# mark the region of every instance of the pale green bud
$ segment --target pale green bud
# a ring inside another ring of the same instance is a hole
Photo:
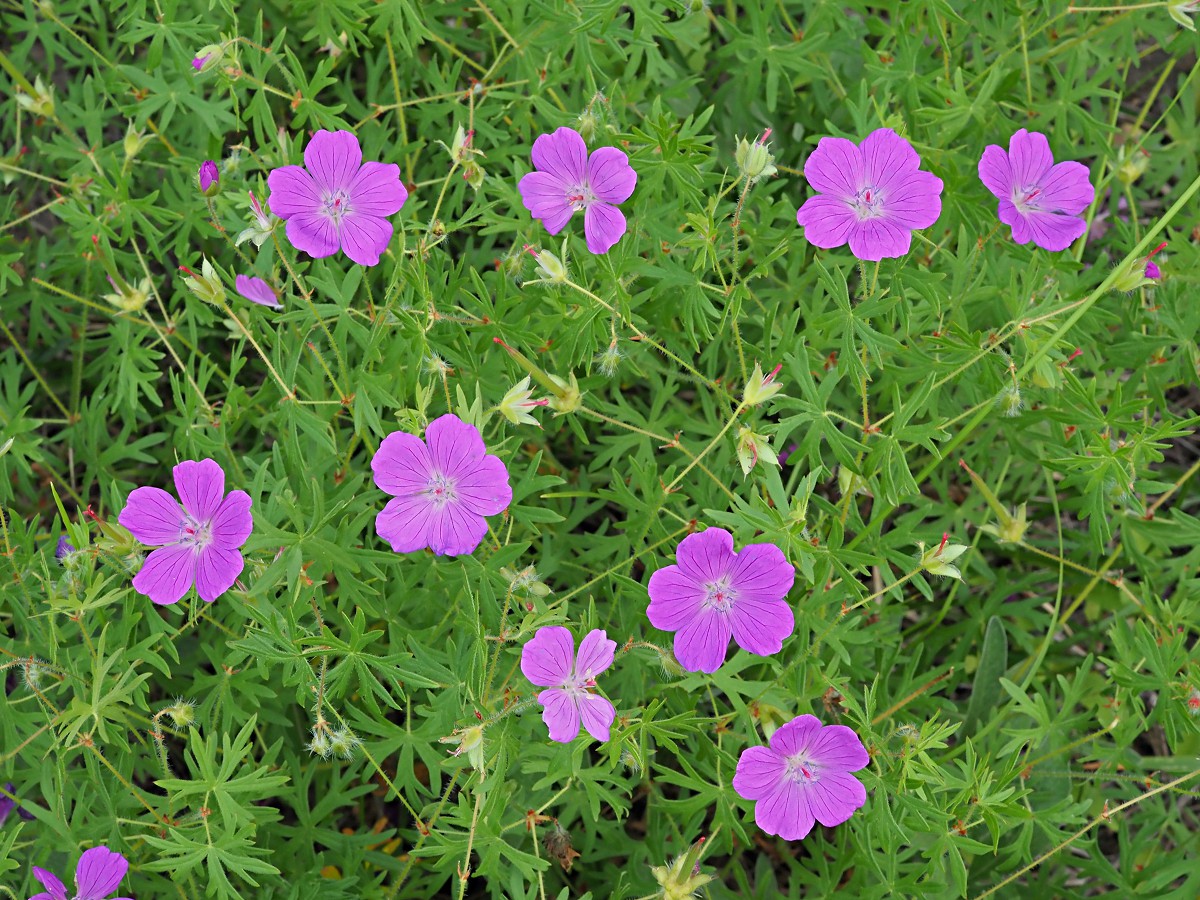
[[[769,177],[777,173],[777,168],[773,165],[774,159],[768,148],[767,140],[771,133],[771,129],[767,129],[761,136],[752,142],[745,138],[739,139],[735,154],[736,161],[742,176],[752,182],[764,177]]]
[[[15,94],[15,99],[21,108],[38,116],[46,118],[53,118],[55,111],[55,105],[53,95],[53,86],[47,87],[40,76],[36,76],[33,86],[34,90],[32,95],[19,90]]]
[[[199,276],[185,267],[180,268],[190,276],[185,281],[185,285],[200,299],[213,305],[222,306],[226,300],[226,295],[219,277],[211,263],[205,258],[202,263],[202,272]]]
[[[960,570],[952,563],[970,548],[965,545],[949,544],[947,532],[938,546],[927,551],[923,542],[918,542],[921,568],[928,573],[935,575],[949,577],[961,580]]]
[[[760,365],[756,362],[750,378],[744,388],[743,401],[747,407],[753,407],[763,403],[778,393],[782,386],[774,380],[783,365],[776,366],[769,374],[764,376]]]
[[[737,437],[737,456],[744,475],[748,475],[749,471],[761,460],[768,465],[780,466],[776,452],[769,446],[769,437],[755,433],[748,427],[742,426],[739,431]]]

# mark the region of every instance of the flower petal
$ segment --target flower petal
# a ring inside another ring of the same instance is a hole
[[[55,900],[66,900],[66,887],[54,874],[37,866],[32,866],[32,872],[34,876],[46,889],[46,893],[39,896],[47,896]]]
[[[859,148],[852,142],[844,138],[823,137],[804,163],[804,177],[815,190],[836,197],[848,198],[854,196],[862,185],[864,174],[864,161]]]
[[[156,487],[139,487],[130,493],[125,506],[118,516],[119,524],[129,530],[138,541],[145,545],[156,546],[178,541],[185,523],[184,513],[177,500],[164,490]]]
[[[1039,184],[1042,178],[1053,165],[1053,158],[1046,135],[1036,132],[1028,132],[1024,129],[1020,129],[1011,137],[1009,145],[1009,162],[1011,169],[1013,186],[1018,189],[1027,189]]]
[[[403,496],[423,491],[427,488],[432,477],[431,461],[425,443],[415,436],[404,432],[393,432],[385,437],[371,461],[375,484],[382,490],[394,496]]]
[[[201,523],[209,521],[221,503],[224,495],[225,475],[220,465],[210,458],[199,461],[184,461],[174,467],[173,473],[176,489],[184,508],[188,514]]]
[[[773,602],[783,600],[794,584],[795,570],[779,547],[771,542],[746,545],[737,555],[728,571],[731,588],[737,592],[738,599],[751,598],[760,602]]]
[[[253,520],[250,510],[253,501],[245,491],[235,490],[228,494],[213,515],[211,526],[211,535],[214,546],[228,550],[235,550],[243,545],[248,538],[253,528]]]
[[[147,558],[132,583],[136,591],[147,596],[156,604],[164,605],[176,603],[187,593],[195,578],[196,553],[192,547],[187,545],[171,545],[153,551]]]
[[[566,199],[571,189],[550,173],[534,171],[522,177],[518,184],[523,204],[533,217],[541,220],[549,233],[554,236],[562,229],[573,214],[575,207]]]
[[[785,840],[800,840],[807,836],[814,826],[815,820],[804,789],[794,782],[785,779],[772,794],[757,803],[755,809],[755,820],[761,830],[768,834],[776,835]]]
[[[822,773],[820,777],[803,788],[810,808],[817,821],[826,826],[833,826],[845,823],[866,801],[866,790],[864,785],[850,774],[835,773]]]
[[[295,215],[306,213],[314,213],[322,207],[320,191],[309,172],[299,165],[287,165],[275,169],[268,174],[269,194],[267,200],[269,209],[276,215],[285,220]]]
[[[786,602],[765,602],[753,597],[739,597],[732,604],[729,615],[734,640],[744,650],[762,656],[770,655],[780,651],[784,640],[792,635],[795,627],[793,611]]]
[[[97,846],[83,853],[78,862],[75,875],[77,887],[77,900],[103,900],[116,889],[128,870],[129,864],[124,856],[111,850],[105,846]]]
[[[281,308],[276,291],[264,279],[254,276],[248,276],[238,273],[235,277],[235,288],[241,296],[255,303],[275,308]]]
[[[1095,195],[1087,166],[1077,162],[1067,161],[1053,166],[1040,182],[1042,192],[1035,204],[1042,209],[1074,215],[1082,212],[1093,200]]]
[[[1049,251],[1056,252],[1066,249],[1087,231],[1087,222],[1083,218],[1050,212],[1031,210],[1024,214],[1015,211],[1015,220],[1011,222],[1014,240],[1018,243],[1024,244],[1032,240],[1037,246]],[[1005,211],[1005,201],[1000,201],[1001,212]]]
[[[813,715],[806,714],[797,717],[781,726],[773,732],[769,740],[770,749],[784,757],[796,755],[808,749],[810,743],[821,728],[821,722]]]
[[[647,609],[647,616],[654,627],[663,631],[677,631],[698,615],[706,592],[699,580],[682,571],[676,564],[658,570],[652,574],[648,583],[648,591],[651,601]]]
[[[610,701],[604,697],[594,693],[585,693],[577,697],[577,707],[584,727],[591,736],[600,742],[607,742],[611,735],[611,727],[616,715],[615,709]]]
[[[336,252],[341,246],[338,230],[329,216],[315,212],[306,212],[294,215],[286,221],[285,232],[290,243],[298,250],[306,253],[313,258],[324,258]]]
[[[911,230],[883,218],[875,218],[860,222],[850,229],[848,240],[850,250],[858,259],[869,261],[878,261],[884,258],[892,258],[901,257],[907,254],[911,245]]]
[[[893,181],[884,200],[885,220],[909,229],[920,229],[932,226],[940,216],[942,205],[940,195],[944,186],[941,179],[929,172],[917,169]]]
[[[206,602],[212,602],[232,587],[244,568],[244,561],[241,553],[235,549],[222,548],[214,544],[207,547],[198,554],[196,565],[196,585],[199,596]]]
[[[341,246],[346,255],[355,263],[365,266],[373,266],[379,263],[381,255],[386,251],[394,232],[394,226],[386,219],[355,212],[344,216],[341,221]]]
[[[365,162],[361,167],[351,183],[348,194],[348,202],[353,213],[379,217],[388,217],[398,213],[406,201],[409,194],[401,181],[399,165],[378,162]]]
[[[430,423],[426,429],[425,438],[433,470],[454,479],[470,474],[478,468],[486,454],[486,448],[477,427],[452,414],[444,414]]]
[[[592,680],[613,665],[616,644],[615,640],[607,639],[606,631],[601,629],[593,629],[581,640],[574,668],[576,681]]]
[[[990,192],[998,198],[1010,198],[1013,190],[1013,179],[1008,154],[999,145],[987,145],[977,167],[980,179]]]
[[[674,643],[675,657],[686,671],[715,672],[725,660],[732,629],[727,616],[714,609],[703,610],[675,634]]]
[[[540,135],[534,142],[531,152],[531,158],[536,168],[553,176],[565,186],[579,186],[587,175],[588,154],[585,142],[579,133],[567,127],[561,127],[552,133]]]
[[[804,227],[804,238],[817,247],[827,249],[835,248],[846,243],[850,231],[859,221],[852,207],[846,202],[833,196],[818,194],[806,200],[797,213],[796,218],[798,224]]]
[[[513,498],[508,472],[502,460],[492,455],[486,455],[475,470],[455,480],[455,491],[464,507],[481,516],[497,515],[509,506]]]
[[[719,528],[708,528],[703,531],[689,535],[682,540],[676,550],[676,561],[680,570],[701,582],[718,581],[729,572],[735,558],[732,535],[726,530]]]
[[[311,138],[304,151],[305,166],[312,176],[319,190],[331,192],[338,190],[348,191],[358,173],[362,163],[361,148],[355,135],[345,130],[335,131],[319,130]]]
[[[732,784],[733,788],[742,798],[750,800],[760,800],[769,796],[776,790],[786,771],[786,762],[783,757],[766,747],[752,746],[743,751],[738,760]]]
[[[599,255],[607,253],[610,248],[617,243],[627,230],[627,223],[624,214],[614,206],[596,201],[586,208],[584,215],[586,244],[590,252]]]
[[[863,768],[870,763],[870,757],[860,739],[853,729],[843,725],[828,725],[820,728],[818,733],[811,735],[805,744],[812,760],[823,769],[834,769],[846,772],[853,772]]]
[[[403,553],[414,552],[429,546],[434,506],[428,496],[423,494],[413,494],[392,499],[376,517],[376,530],[379,537],[388,542],[394,552]]]
[[[532,684],[543,687],[558,687],[570,681],[574,666],[574,641],[570,631],[563,626],[543,626],[537,630],[534,637],[523,646],[520,665],[524,675]]]
[[[570,743],[578,735],[580,728],[580,710],[574,698],[564,690],[552,688],[538,693],[537,701],[544,707],[543,720],[548,727],[550,740],[562,743]]]
[[[589,186],[598,199],[609,204],[618,204],[627,200],[632,194],[636,186],[637,176],[630,164],[627,154],[615,147],[600,147],[592,153],[587,163],[587,178]]]
[[[435,554],[447,556],[469,555],[477,549],[487,532],[487,523],[485,518],[467,508],[460,502],[452,501],[447,503],[439,509],[435,505],[430,515],[429,547]]]
[[[862,141],[858,148],[863,160],[863,176],[865,184],[873,186],[889,196],[894,190],[894,185],[903,181],[906,176],[919,168],[921,159],[909,142],[890,128],[881,128],[875,130]]]

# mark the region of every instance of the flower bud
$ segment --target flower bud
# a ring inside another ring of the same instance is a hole
[[[168,716],[176,727],[186,727],[192,724],[195,720],[194,704],[190,702],[179,699],[174,706],[168,708],[167,711]]]
[[[216,66],[220,61],[224,54],[222,45],[210,44],[200,48],[193,59],[191,64],[196,74],[199,74]]]
[[[473,160],[465,164],[462,177],[471,187],[477,191],[481,186],[486,176],[483,167]]]
[[[15,99],[21,108],[38,116],[46,118],[53,118],[55,111],[55,105],[53,97],[53,86],[47,87],[40,76],[36,76],[33,86],[34,90],[32,95],[19,90],[15,94]]]
[[[771,129],[767,129],[760,137],[751,142],[745,138],[739,139],[735,154],[736,162],[743,178],[751,182],[776,174],[777,170],[773,164],[774,158],[768,148],[767,140],[771,133]]]
[[[1176,23],[1190,31],[1197,31],[1190,17],[1200,11],[1200,0],[1177,0],[1168,4],[1168,13]]]
[[[542,277],[530,283],[562,284],[570,280],[566,265],[567,255],[567,243],[565,238],[561,249],[562,255],[562,260],[547,250],[538,250],[529,245],[525,245],[525,250],[529,252],[535,259]]]
[[[306,746],[313,754],[324,758],[328,758],[331,752],[331,744],[330,739],[325,729],[314,728],[312,731],[312,738]]]
[[[614,376],[624,355],[618,346],[617,339],[613,339],[609,346],[594,357],[594,361],[601,373],[608,377]]]
[[[236,236],[235,245],[239,246],[247,240],[253,241],[256,247],[260,247],[269,239],[277,221],[280,221],[264,211],[252,191],[249,192],[253,222],[245,229]]]
[[[761,460],[768,465],[780,466],[776,452],[769,446],[769,437],[755,433],[748,427],[742,425],[737,436],[737,456],[744,475],[748,475],[749,471]]]
[[[1132,260],[1121,270],[1113,285],[1116,290],[1128,293],[1143,287],[1152,286],[1162,278],[1162,271],[1152,258],[1167,246],[1165,242],[1160,244],[1146,256]]]
[[[1116,174],[1119,180],[1125,184],[1130,185],[1139,179],[1148,169],[1150,158],[1146,150],[1136,149],[1126,157],[1124,146],[1120,156]]]
[[[219,170],[215,162],[211,160],[206,160],[201,165],[198,172],[199,188],[205,197],[215,196],[220,190],[219,185],[220,175]]]
[[[762,404],[780,391],[782,386],[773,381],[783,365],[777,365],[769,374],[764,376],[760,365],[756,362],[750,378],[745,386],[743,396],[743,403],[748,407],[752,407]]]
[[[185,281],[185,285],[202,301],[219,306],[224,306],[226,299],[226,294],[222,286],[220,279],[211,263],[205,258],[202,264],[202,274],[198,275],[185,267],[179,267],[189,276]]]
[[[485,768],[484,729],[483,725],[477,725],[462,729],[456,729],[450,736],[439,738],[439,742],[459,745],[451,754],[456,757],[465,754],[470,764],[476,771],[483,773]]]
[[[556,411],[557,416],[577,411],[582,405],[583,392],[579,389],[576,376],[570,372],[568,382],[552,374],[546,375],[557,387],[549,401],[549,406]]]
[[[577,118],[575,130],[579,133],[586,143],[590,143],[595,136],[599,121],[590,106]]]
[[[109,281],[116,292],[103,295],[105,300],[123,312],[136,313],[144,309],[148,301],[151,290],[151,284],[148,278],[141,279],[136,287],[123,280],[117,281],[110,277]]]
[[[1002,415],[1010,418],[1019,415],[1023,402],[1019,387],[1015,384],[1010,384],[1000,391],[996,398],[996,403]]]
[[[961,580],[960,569],[951,564],[970,548],[966,545],[948,544],[948,532],[937,547],[926,551],[924,542],[918,542],[921,569],[929,573],[935,575],[955,578]]]
[[[868,496],[873,496],[866,480],[862,475],[854,472],[843,464],[838,469],[838,484],[840,496],[845,497],[852,495],[861,494]]]
[[[135,130],[131,122],[127,127],[127,131],[123,141],[123,147],[127,163],[132,160],[140,151],[150,139],[144,132]]]
[[[699,860],[704,848],[705,839],[701,838],[689,848],[687,852],[676,858],[667,866],[651,867],[651,873],[662,888],[658,896],[663,900],[688,900],[703,886],[713,881],[713,877],[700,873]]]
[[[361,741],[350,728],[343,728],[333,732],[329,736],[329,752],[345,759],[349,759],[353,756],[356,749],[361,745]]]

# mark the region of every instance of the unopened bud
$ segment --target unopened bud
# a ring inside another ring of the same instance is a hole
[[[466,756],[470,764],[476,771],[483,773],[485,768],[484,729],[483,725],[476,725],[467,728],[455,730],[451,735],[439,739],[439,743],[458,744],[457,749],[451,752],[453,756]]]
[[[593,112],[590,105],[578,118],[576,122],[576,129],[586,143],[590,143],[595,136],[599,121]]]
[[[1128,293],[1143,287],[1152,286],[1162,278],[1162,271],[1153,258],[1168,245],[1163,242],[1147,255],[1130,261],[1120,272],[1113,285],[1116,290]]]
[[[216,66],[222,58],[224,53],[223,49],[221,45],[210,44],[202,47],[197,52],[191,63],[194,70],[195,74],[199,74]]]
[[[773,165],[774,157],[770,152],[767,141],[772,130],[768,129],[761,136],[752,142],[745,138],[739,139],[735,154],[735,159],[741,173],[742,177],[752,182],[764,177],[769,177],[777,173],[777,168]]]
[[[755,433],[748,427],[742,426],[739,431],[737,437],[737,455],[739,463],[745,476],[762,460],[765,464],[779,466],[779,462],[775,451],[769,446],[769,437]]]
[[[197,297],[205,302],[219,306],[225,305],[226,295],[219,277],[211,263],[205,258],[202,263],[201,274],[198,275],[185,267],[180,267],[189,277],[185,280],[185,284]]]
[[[31,95],[19,90],[15,94],[15,99],[21,108],[38,116],[46,118],[53,118],[55,111],[55,105],[53,95],[53,86],[47,87],[40,76],[36,76],[33,86],[34,90]]]
[[[1023,403],[1021,392],[1016,384],[1011,384],[1002,389],[996,398],[996,404],[1004,417],[1015,417],[1020,413]]]
[[[703,886],[713,881],[712,877],[700,872],[699,860],[704,848],[705,840],[701,838],[689,848],[687,852],[676,858],[667,866],[652,867],[651,872],[662,889],[658,895],[663,900],[688,900]]]
[[[535,259],[542,277],[532,283],[539,283],[560,284],[570,281],[566,263],[567,258],[566,247],[566,239],[562,246],[562,260],[547,250],[539,250],[527,244],[525,248]]]
[[[109,281],[116,291],[104,295],[104,299],[112,305],[124,312],[136,313],[144,309],[148,301],[151,290],[151,284],[149,278],[144,278],[139,281],[136,287],[124,281],[118,282],[110,277]]]
[[[127,162],[132,160],[140,151],[150,139],[142,132],[135,129],[131,122],[127,127],[127,131],[123,141],[123,148]]]
[[[966,545],[952,544],[948,543],[949,534],[945,533],[938,547],[926,550],[923,542],[918,542],[920,557],[920,563],[922,570],[934,575],[949,577],[961,580],[961,574],[959,568],[952,563],[970,548]]]
[[[601,373],[608,377],[614,376],[624,355],[619,348],[617,341],[613,339],[608,347],[596,355],[594,360]]]
[[[216,163],[211,160],[206,160],[201,165],[198,172],[198,180],[200,190],[204,196],[209,197],[215,196],[219,191],[220,173]]]

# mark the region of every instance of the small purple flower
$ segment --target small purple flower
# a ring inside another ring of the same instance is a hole
[[[521,670],[532,684],[547,688],[538,694],[537,701],[544,707],[543,719],[549,730],[550,740],[569,744],[579,733],[581,724],[596,741],[607,742],[615,715],[615,708],[606,698],[591,692],[596,676],[608,669],[613,663],[616,642],[606,638],[606,631],[598,629],[590,631],[582,640],[576,658],[573,637],[567,627],[547,626],[539,629],[533,638],[522,647]]]
[[[104,846],[98,846],[84,852],[78,861],[75,873],[76,889],[75,900],[105,900],[116,890],[126,874],[129,865],[124,856]],[[29,900],[67,900],[67,891],[65,886],[55,875],[34,865],[31,872],[46,890],[33,896]],[[129,898],[117,898],[117,900],[129,900]]]
[[[198,173],[199,185],[201,192],[207,196],[211,196],[219,182],[220,176],[219,170],[215,162],[211,160],[205,160],[201,165]]]
[[[199,55],[193,58],[192,63],[192,67],[196,72],[200,72],[212,54],[206,54],[204,55]]]
[[[353,262],[366,266],[377,265],[395,230],[387,218],[399,212],[408,197],[397,165],[363,161],[359,141],[352,132],[319,130],[314,134],[304,150],[305,166],[289,165],[274,169],[268,176],[270,210],[286,222],[286,234],[293,246],[315,258],[327,257],[342,249]]]
[[[277,309],[283,308],[278,299],[278,292],[267,282],[263,279],[255,276],[247,276],[239,273],[235,278],[235,288],[241,296],[255,303]]]
[[[589,158],[586,145],[581,135],[570,128],[560,127],[553,133],[540,135],[534,142],[531,155],[536,171],[523,176],[518,185],[524,205],[533,217],[541,220],[550,235],[557,235],[577,210],[584,210],[584,225],[587,247],[593,254],[604,254],[623,236],[627,228],[626,218],[615,206],[630,198],[636,185],[637,177],[625,153],[614,147],[598,147]]]
[[[778,547],[769,543],[750,544],[735,554],[731,533],[715,527],[685,537],[676,548],[676,564],[655,571],[648,583],[650,602],[646,612],[654,628],[675,632],[674,654],[686,671],[714,672],[724,663],[731,634],[741,648],[760,656],[779,652],[783,642],[794,630],[794,615],[784,599],[794,582],[795,570]]]
[[[76,552],[76,548],[68,542],[66,535],[60,535],[55,551],[55,557],[57,561],[62,562],[66,556]]]
[[[424,441],[403,431],[387,435],[371,462],[376,486],[394,497],[376,517],[376,529],[380,537],[387,541],[395,552],[408,553],[427,547],[436,554],[449,556],[473,553],[487,532],[486,516],[496,515],[507,507],[513,498],[507,470],[501,459],[488,453],[477,428],[449,413],[428,424]]]
[[[847,244],[857,259],[873,261],[904,256],[910,250],[912,230],[933,226],[940,214],[943,182],[931,173],[920,169],[920,157],[908,142],[887,127],[874,131],[858,145],[847,139],[823,137],[805,162],[804,176],[819,193],[805,201],[797,213],[797,223],[804,227],[804,237],[817,247],[828,249]]]
[[[755,822],[765,832],[790,841],[804,839],[817,821],[826,826],[838,825],[848,820],[866,802],[866,790],[860,781],[849,774],[869,765],[870,757],[853,729],[840,725],[823,726],[814,715],[801,715],[780,727],[771,735],[768,747],[754,746],[743,751],[738,761],[732,785],[741,798],[755,801]]]
[[[1011,136],[1008,153],[998,145],[987,146],[978,164],[979,177],[986,187],[999,199],[998,216],[1001,222],[1012,227],[1013,240],[1020,244],[1032,243],[1051,252],[1064,250],[1087,230],[1087,222],[1078,215],[1095,199],[1087,166],[1071,161],[1055,164],[1045,134],[1021,129]]]
[[[142,544],[160,548],[151,552],[132,583],[134,588],[157,604],[174,604],[195,584],[200,599],[210,603],[233,586],[245,563],[239,550],[252,531],[251,498],[245,491],[237,490],[225,495],[225,473],[213,459],[181,462],[173,468],[174,482],[183,507],[167,491],[154,487],[140,487],[131,492],[117,520]]]
[[[1161,271],[1158,265],[1152,261],[1147,260],[1144,273],[1146,278],[1154,280],[1159,280],[1162,276]]]
[[[24,820],[29,821],[35,819],[34,815],[29,812],[22,807],[13,799],[7,796],[0,795],[0,825],[3,825],[9,814],[15,809],[19,817]],[[10,782],[4,785],[4,789],[7,794],[15,795],[15,785]]]

